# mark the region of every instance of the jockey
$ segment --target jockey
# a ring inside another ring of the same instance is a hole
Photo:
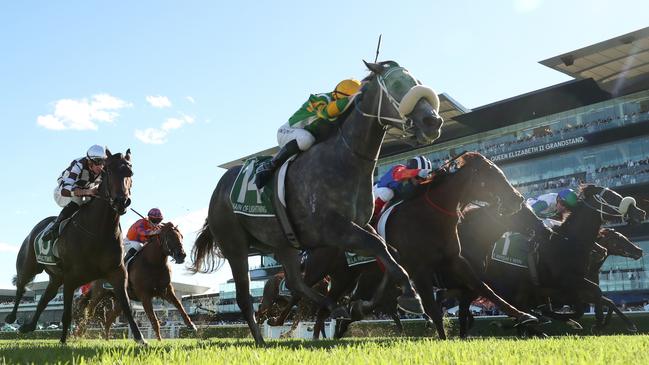
[[[255,183],[258,189],[262,188],[272,176],[275,169],[282,165],[287,159],[300,151],[306,151],[315,143],[319,136],[318,131],[322,126],[335,121],[340,114],[347,108],[351,100],[350,96],[355,95],[360,89],[360,81],[353,79],[347,79],[338,83],[333,92],[318,94],[312,94],[299,110],[294,113],[285,124],[280,127],[277,134],[278,143],[281,148],[277,154],[270,160],[264,162],[256,169]]]
[[[58,179],[58,184],[54,191],[54,198],[57,204],[63,208],[51,227],[43,236],[44,240],[54,241],[58,237],[60,224],[64,220],[72,216],[72,214],[78,210],[81,205],[91,201],[83,197],[91,197],[97,195],[97,189],[101,181],[101,177],[106,157],[106,151],[105,147],[98,145],[93,145],[88,150],[85,157],[78,158],[72,161],[69,167],[62,172]]]
[[[160,209],[156,208],[153,208],[148,211],[147,218],[142,218],[134,223],[129,229],[127,233],[127,237],[124,243],[126,254],[123,261],[126,262],[138,252],[139,252],[148,241],[150,237],[160,233],[160,227],[159,225],[163,219]]]
[[[535,198],[528,199],[527,203],[540,218],[553,220],[555,222],[549,222],[553,225],[556,225],[564,220],[564,215],[576,206],[578,198],[576,193],[571,189],[565,189],[557,193],[549,193],[543,194]]]
[[[429,177],[432,171],[432,163],[426,156],[418,156],[408,160],[406,165],[399,164],[394,166],[384,174],[374,186],[374,195],[375,197],[373,219],[377,219],[384,207],[394,196],[402,193],[407,184],[416,185],[428,177]]]

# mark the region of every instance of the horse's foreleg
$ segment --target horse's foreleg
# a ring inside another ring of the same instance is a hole
[[[60,286],[61,286],[63,281],[62,277],[56,276],[51,275],[49,283],[39,301],[35,312],[30,322],[20,327],[20,332],[24,333],[34,331],[36,327],[39,318],[42,312],[46,307],[47,305],[56,295]]]
[[[146,344],[146,342],[143,338],[141,332],[136,323],[133,317],[126,288],[126,271],[122,263],[118,268],[109,274],[107,278],[108,282],[113,286],[115,295],[123,313],[126,317],[135,341],[140,344]]]
[[[459,306],[459,317],[460,333],[460,337],[464,339],[468,337],[469,323],[471,319],[470,306],[472,302],[477,297],[470,292],[466,291],[461,294]]]
[[[144,297],[140,298],[142,302],[143,308],[155,332],[158,342],[162,340],[160,332],[160,326],[159,321],[153,309],[152,302],[152,298],[147,296],[148,297]]]
[[[514,307],[499,296],[487,285],[478,278],[468,261],[460,256],[456,256],[452,260],[449,266],[454,274],[461,280],[463,284],[467,286],[471,291],[476,292],[490,300],[504,312],[510,316],[516,318],[519,322],[519,324],[538,323],[538,319],[532,315],[522,312]]]
[[[197,331],[197,327],[192,321],[186,312],[181,303],[176,296],[173,288],[170,284],[166,291],[166,300],[174,306],[178,311],[183,319],[184,322],[188,328],[195,332]]]
[[[413,279],[418,291],[422,297],[422,302],[425,312],[432,320],[436,328],[439,339],[446,339],[445,329],[444,329],[441,309],[437,302],[434,299],[432,279],[429,278],[428,275],[415,275]]]
[[[350,221],[346,218],[341,216],[330,217],[331,221],[322,233],[323,242],[339,242],[346,250],[350,250],[358,254],[366,256],[374,256],[383,264],[387,272],[391,277],[401,288],[402,294],[398,299],[398,305],[406,311],[417,314],[423,313],[421,299],[410,282],[410,278],[404,269],[400,266],[389,252],[383,239],[368,225],[364,228]]]
[[[72,318],[72,303],[74,291],[79,285],[75,282],[67,281],[64,283],[63,294],[63,300],[64,304],[62,320],[62,331],[60,341],[63,345],[67,342],[67,337],[71,322]]]

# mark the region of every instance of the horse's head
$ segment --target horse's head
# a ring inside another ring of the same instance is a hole
[[[624,235],[610,228],[605,228],[600,231],[596,242],[606,249],[610,255],[632,258],[636,261],[643,256],[643,250],[638,246],[632,242]]]
[[[127,207],[131,204],[130,193],[133,172],[132,169],[130,148],[124,156],[122,153],[112,154],[106,149],[107,158],[105,162],[104,170],[102,173],[102,182],[100,191],[100,195],[109,202],[111,206],[120,214],[125,214]]]
[[[171,256],[177,264],[183,264],[186,257],[182,242],[183,237],[177,226],[174,226],[170,221],[162,225],[159,235],[160,242],[164,256]]]
[[[631,224],[639,223],[644,220],[646,215],[645,211],[637,207],[635,199],[631,197],[623,197],[612,189],[591,185],[585,185],[580,187],[580,201],[589,208],[594,210],[600,214],[602,221],[609,221],[618,218]]]
[[[448,169],[450,173],[462,174],[468,182],[466,185],[465,195],[463,199],[465,202],[478,201],[486,202],[491,206],[496,207],[498,213],[502,215],[510,215],[519,211],[524,200],[522,196],[509,182],[500,168],[481,154],[476,152],[468,152],[460,156],[451,163]]]
[[[371,73],[364,81],[361,91],[362,108],[365,115],[375,117],[384,128],[393,127],[400,129],[404,134],[415,135],[418,143],[423,144],[430,144],[440,136],[443,120],[439,115],[439,97],[432,89],[423,85],[404,68],[393,61],[388,61],[377,63],[365,63]]]

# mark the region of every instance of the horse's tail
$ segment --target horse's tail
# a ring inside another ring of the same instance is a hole
[[[224,257],[220,249],[216,243],[209,228],[210,227],[207,218],[196,240],[194,246],[192,249],[192,260],[193,262],[189,269],[193,273],[199,272],[204,273],[212,272],[217,270],[224,264]]]
[[[25,289],[27,289],[29,290],[31,285],[33,282],[34,278],[33,277],[24,285]],[[18,275],[14,275],[12,279],[12,285],[17,286],[18,282]]]

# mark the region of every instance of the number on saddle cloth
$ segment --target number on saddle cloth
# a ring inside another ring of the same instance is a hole
[[[255,176],[255,172],[259,164],[272,158],[271,156],[258,156],[245,161],[232,187],[230,194],[230,199],[235,213],[251,216],[271,217],[275,217],[275,212],[272,202],[272,195],[274,192],[274,185],[272,181],[259,191],[254,182]]]
[[[37,262],[46,265],[57,265],[59,261],[58,245],[59,239],[70,221],[78,212],[77,210],[71,217],[64,220],[60,223],[57,239],[53,242],[43,239],[45,232],[49,231],[50,227],[54,224],[54,220],[47,225],[39,232],[34,240],[34,249]]]

